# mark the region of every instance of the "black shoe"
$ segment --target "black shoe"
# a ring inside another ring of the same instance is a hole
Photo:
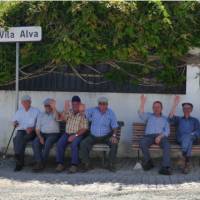
[[[23,168],[24,164],[24,156],[23,156],[16,154],[15,157],[16,165],[20,165],[19,166],[21,165]]]
[[[166,175],[171,175],[172,173],[170,169],[170,167],[163,167],[159,170],[159,174]]]
[[[146,163],[143,163],[142,166],[145,172],[146,171],[147,171],[153,168],[154,168],[153,162],[150,160]]]
[[[91,168],[91,167],[89,163],[82,163],[79,167],[79,172],[83,172],[82,173],[89,171]]]
[[[106,169],[107,169],[111,172],[116,172],[117,170],[115,164],[111,163],[108,163],[106,167]]]
[[[22,170],[23,169],[23,165],[19,164],[16,164],[14,171],[17,172]]]

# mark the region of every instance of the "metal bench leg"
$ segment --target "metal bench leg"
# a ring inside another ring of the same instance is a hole
[[[137,155],[137,162],[141,161],[140,160],[140,150],[138,148]]]
[[[134,167],[134,170],[138,170],[139,168],[139,170],[143,168],[142,167],[140,160],[140,151],[138,148],[137,153],[137,161]]]
[[[106,151],[103,151],[103,152],[102,165],[105,166],[106,156]]]

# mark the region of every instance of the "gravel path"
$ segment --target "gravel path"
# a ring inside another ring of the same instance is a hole
[[[52,167],[48,168],[45,172],[39,173],[32,173],[30,167],[26,167],[22,172],[17,173],[13,172],[13,160],[10,159],[1,163],[0,168],[0,200],[19,200],[23,199],[32,200],[57,200],[61,199],[80,200],[94,200],[99,199],[106,200],[110,199],[115,200],[135,199],[139,200],[150,199],[160,200],[166,199],[168,200],[173,199],[200,199],[200,171],[199,167],[194,168],[192,172],[188,175],[182,175],[176,170],[172,176],[162,176],[157,174],[158,168],[148,172],[144,172],[141,170],[133,170],[133,162],[125,159],[121,164],[120,169],[115,174],[98,168],[87,173],[67,174],[67,172],[59,173],[60,174],[55,173]]]

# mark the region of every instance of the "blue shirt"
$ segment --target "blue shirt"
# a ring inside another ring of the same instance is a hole
[[[164,136],[168,136],[170,132],[170,129],[167,117],[161,115],[160,117],[155,116],[155,114],[153,113],[144,113],[138,112],[139,117],[146,123],[145,133],[146,135],[151,134],[163,134]]]
[[[104,113],[100,112],[99,108],[98,107],[94,107],[94,108],[87,109],[85,115],[86,113],[86,117],[91,123],[91,128],[90,130],[92,135],[96,136],[97,137],[101,137],[109,134],[112,130],[113,129],[118,127],[117,119],[116,118],[115,114],[112,110],[108,108],[106,112]]]
[[[193,117],[191,117],[187,118],[178,116],[173,116],[175,117],[169,118],[170,123],[174,124],[176,127],[176,132],[177,138],[181,138],[183,136],[181,135],[190,134],[199,136],[200,134],[200,125],[199,120]]]

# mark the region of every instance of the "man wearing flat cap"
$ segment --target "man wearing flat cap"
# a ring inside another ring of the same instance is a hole
[[[87,131],[88,127],[88,122],[84,115],[81,114],[79,109],[81,102],[81,100],[79,96],[73,96],[71,102],[72,107],[70,110],[70,101],[65,101],[65,105],[64,112],[60,113],[61,117],[61,121],[62,120],[66,122],[66,129],[64,134],[62,135],[57,144],[56,159],[57,164],[56,171],[59,172],[63,171],[65,169],[64,164],[65,150],[66,148],[70,143],[71,147],[71,165],[69,169],[69,173],[76,173],[79,162],[79,154],[78,149],[79,151],[79,145],[84,136],[84,135]],[[56,110],[55,104],[53,105],[55,112],[59,113]]]
[[[24,156],[26,145],[29,141],[32,141],[35,137],[35,127],[37,118],[39,114],[39,110],[38,109],[31,106],[31,97],[27,95],[26,95],[21,98],[21,103],[22,105],[15,114],[12,121],[13,121],[13,125],[15,126],[17,131],[16,135],[13,140],[14,145],[14,149],[16,162],[16,166],[14,170],[15,171],[19,171],[23,168],[24,164]]]
[[[187,102],[182,104],[183,112],[184,116],[175,116],[176,108],[180,101],[180,97],[179,96],[175,96],[172,109],[169,115],[169,119],[170,123],[174,124],[176,127],[177,132],[176,135],[177,142],[181,145],[182,154],[180,160],[179,159],[179,164],[182,169],[182,172],[185,174],[189,173],[191,167],[190,164],[190,160],[192,152],[192,145],[196,143],[197,143],[198,139],[200,135],[200,125],[199,120],[191,116],[191,113],[193,109],[193,105],[192,104]]]
[[[44,109],[45,111],[40,114],[37,120],[36,127],[35,131],[37,136],[34,140],[32,144],[36,164],[33,169],[34,172],[38,172],[44,169],[45,167],[46,162],[48,158],[50,150],[52,147],[58,140],[60,136],[59,122],[56,120],[57,118],[51,106],[51,102],[55,100],[53,99],[47,98],[44,102]]]
[[[84,172],[90,169],[90,163],[89,154],[91,150],[93,145],[97,143],[104,143],[109,145],[110,147],[108,168],[109,170],[114,172],[116,170],[115,165],[117,150],[118,143],[117,132],[118,125],[115,113],[109,108],[108,107],[108,99],[105,97],[100,97],[98,100],[98,106],[96,107],[90,108],[85,111],[86,118],[90,121],[91,125],[90,130],[90,134],[81,142],[80,147],[80,156],[82,163],[81,171]]]

